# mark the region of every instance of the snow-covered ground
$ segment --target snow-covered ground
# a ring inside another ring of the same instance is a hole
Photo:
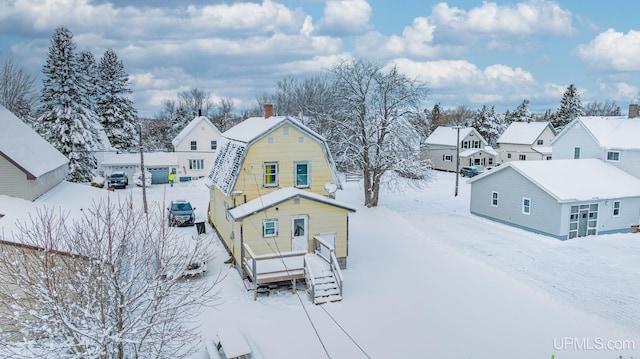
[[[246,290],[238,272],[223,262],[228,258],[221,244],[204,280],[212,280],[219,272],[226,273],[217,307],[201,313],[203,336],[213,335],[220,327],[239,327],[266,358],[491,358],[606,358],[640,358],[640,264],[640,234],[619,234],[562,241],[530,233],[473,216],[469,212],[469,185],[461,179],[458,196],[454,197],[455,174],[434,172],[433,181],[420,190],[409,189],[401,193],[382,192],[379,207],[368,209],[362,206],[362,190],[357,182],[346,182],[337,197],[359,209],[350,216],[348,269],[343,272],[345,279],[344,300],[316,307],[303,292],[279,291],[253,301],[253,293]],[[131,195],[141,203],[141,188],[133,187],[112,192],[83,185],[63,183],[33,203],[0,196],[0,225],[6,236],[16,218],[25,218],[35,205],[59,206],[73,212],[89,205],[94,197]],[[187,199],[193,203],[200,220],[204,220],[208,201],[207,189],[200,180],[168,186],[154,185],[147,189],[148,202]],[[177,229],[185,236],[195,235],[195,226]],[[204,347],[195,358],[208,358]],[[207,223],[207,235],[214,235]]]

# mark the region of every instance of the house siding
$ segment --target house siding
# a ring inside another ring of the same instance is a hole
[[[318,194],[326,194],[323,186],[327,183],[334,182],[329,164],[323,151],[321,144],[289,125],[288,135],[283,134],[283,130],[281,126],[251,145],[249,148],[237,181],[233,190],[243,191],[242,201],[236,204],[241,204],[281,188],[295,186],[294,179],[294,163],[307,161],[310,165],[310,187],[304,188]],[[264,162],[278,162],[278,187],[263,187],[263,171],[262,167]],[[300,137],[304,139],[299,143]]]
[[[312,240],[313,236],[326,232],[336,232],[336,257],[347,257],[347,222],[348,212],[344,209],[304,198],[300,198],[299,204],[295,204],[292,198],[276,206],[248,217],[242,220],[242,230],[244,243],[248,244],[256,255],[272,253],[277,251],[286,252],[292,250],[292,240],[291,217],[298,215],[308,215],[308,240]],[[262,225],[264,219],[278,219],[278,235],[274,237],[263,238]],[[313,252],[313,248],[309,248],[309,252]]]
[[[215,150],[211,150],[211,141],[220,141],[221,133],[207,120],[201,122],[174,147],[178,163],[177,180],[181,177],[192,178],[196,179],[206,176],[212,165],[215,155]],[[204,164],[201,169],[197,169],[189,168],[189,159],[196,160],[203,160]],[[191,151],[191,141],[195,141],[197,149]]]
[[[66,164],[54,170],[44,174],[33,180],[28,180],[25,173],[3,157],[0,156],[0,173],[2,173],[2,179],[0,182],[0,194],[32,201],[36,199],[59,183],[63,181],[66,175]]]
[[[592,135],[591,135],[581,123],[575,122],[569,127],[565,129],[553,144],[552,155],[554,160],[558,159],[574,159],[574,148],[579,147],[580,149],[580,158],[595,158],[602,159],[602,151]]]
[[[551,196],[511,168],[504,168],[498,173],[492,173],[490,177],[479,179],[471,183],[471,196],[470,207],[471,213],[535,232],[550,235],[555,237],[565,235],[561,232],[562,228],[561,223],[567,217],[562,216],[562,206]],[[531,199],[531,211],[529,215],[522,213],[522,202],[524,197]],[[494,191],[499,193],[499,203],[498,207],[491,206],[491,195]]]

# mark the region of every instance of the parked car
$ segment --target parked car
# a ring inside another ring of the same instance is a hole
[[[463,177],[468,177],[470,178],[480,174],[484,172],[478,168],[474,166],[463,166],[460,170],[460,175]]]
[[[107,183],[108,187],[115,188],[126,188],[128,185],[128,177],[126,173],[121,171],[117,171],[110,174],[107,180]]]
[[[184,226],[188,225],[193,226],[195,223],[195,215],[194,213],[195,209],[189,201],[183,200],[175,200],[170,202],[170,206],[167,208],[168,212],[168,226]]]

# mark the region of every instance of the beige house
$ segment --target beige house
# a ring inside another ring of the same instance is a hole
[[[456,171],[456,154],[458,154],[460,161],[460,166],[468,166],[473,165],[482,168],[493,166],[495,162],[496,152],[480,134],[473,127],[464,127],[458,128],[454,127],[438,126],[425,141],[424,152],[423,156],[432,160],[433,168],[439,170],[454,172]]]
[[[217,128],[209,119],[204,116],[198,116],[191,121],[172,141],[178,162],[176,176],[176,181],[183,181],[205,177],[212,164],[221,134]]]
[[[45,140],[32,129],[4,107],[0,106],[0,160],[0,194],[24,199],[32,201],[63,181],[66,176],[68,168],[68,159],[60,152]]]
[[[341,187],[334,163],[325,140],[319,135],[296,120],[286,116],[272,116],[272,107],[265,106],[265,117],[249,118],[223,133],[215,160],[207,179],[211,188],[208,218],[231,255],[230,259],[240,271],[254,283],[256,292],[260,284],[300,278],[305,278],[314,292],[314,268],[318,274],[323,264],[332,270],[336,286],[331,294],[322,295],[321,291],[315,291],[314,303],[340,299],[342,283],[340,269],[346,268],[348,251],[348,218],[350,212],[355,212],[354,208],[335,199],[335,191]]]
[[[498,154],[498,164],[501,164],[517,160],[550,160],[552,155],[552,148],[551,143],[556,136],[556,132],[552,125],[548,122],[513,122],[509,126],[497,141],[498,147],[496,151]]]

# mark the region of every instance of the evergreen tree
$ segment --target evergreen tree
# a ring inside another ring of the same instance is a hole
[[[474,116],[473,126],[483,137],[491,145],[495,145],[497,140],[506,128],[504,116],[495,112],[495,107],[493,106],[489,110],[485,105],[481,110],[480,109],[475,117]]]
[[[88,107],[84,98],[88,85],[81,72],[81,67],[72,33],[64,27],[55,29],[50,45],[46,63],[43,67],[44,79],[41,100],[42,105],[41,110],[42,115],[36,120],[40,134],[50,143],[69,158],[69,168],[67,179],[74,182],[90,181],[96,166],[96,161],[92,151],[96,150],[98,142],[95,129],[98,119],[95,113]]]
[[[79,72],[83,79],[80,84],[79,88],[82,92],[80,98],[84,105],[95,113],[98,113],[97,99],[99,92],[99,77],[97,64],[94,55],[89,51],[83,51],[79,53]]]
[[[552,124],[555,129],[559,131],[570,122],[583,114],[583,110],[579,94],[574,84],[570,84],[564,94],[559,108],[555,116],[554,115]]]
[[[488,110],[486,105],[483,105],[483,107],[475,113],[472,119],[471,126],[483,137],[489,142],[488,135],[488,114],[489,110]]]
[[[113,49],[107,49],[104,54],[100,62],[99,69],[100,80],[98,106],[98,113],[101,119],[101,123],[112,146],[117,149],[122,150],[130,149],[138,143],[137,128],[137,111],[134,107],[132,100],[126,96],[132,92],[128,86],[128,75],[125,73],[123,64]]]

